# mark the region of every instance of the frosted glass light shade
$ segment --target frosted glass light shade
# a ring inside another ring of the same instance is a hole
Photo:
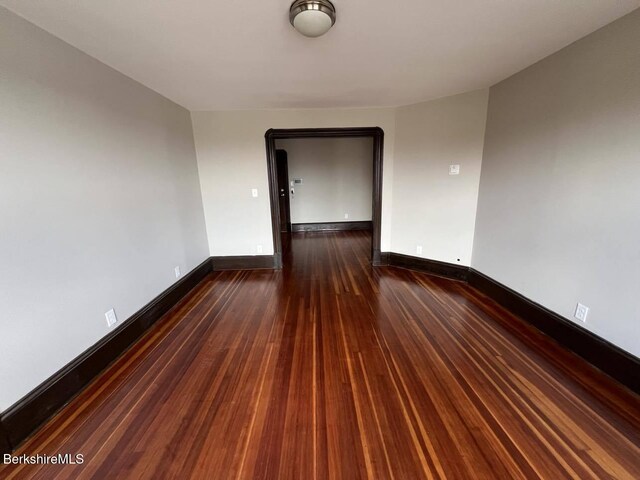
[[[325,13],[318,10],[307,10],[300,13],[294,18],[293,25],[298,32],[308,37],[317,37],[326,33],[332,27],[332,19]]]
[[[317,37],[326,33],[332,26],[335,22],[336,17],[335,12],[335,8],[329,0],[296,0],[291,4],[289,15],[290,22],[299,33],[308,37]]]

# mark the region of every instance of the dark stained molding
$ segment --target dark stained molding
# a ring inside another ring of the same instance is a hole
[[[381,252],[378,250],[374,250],[372,253],[372,265],[375,266],[387,266],[388,264],[388,252]]]
[[[518,293],[475,269],[453,264],[390,252],[382,252],[374,264],[380,266],[394,266],[459,280],[465,281],[529,324],[552,338],[565,348],[575,353],[591,364],[636,393],[640,394],[640,359],[573,322]]]
[[[217,256],[211,257],[211,262],[213,271],[232,270],[274,269],[278,269],[276,255],[256,255],[254,256]]]
[[[372,221],[352,221],[350,222],[328,222],[306,223],[296,223],[292,224],[292,231],[297,232],[331,231],[362,230],[372,230]]]
[[[468,283],[475,288],[556,341],[564,347],[570,350],[633,391],[640,394],[640,359],[560,315],[533,301],[491,278],[471,268],[469,273]]]
[[[269,186],[274,252],[276,268],[282,268],[282,245],[279,222],[280,216],[278,195],[275,140],[280,139],[305,138],[333,138],[356,137],[371,137],[373,141],[373,153],[372,158],[373,166],[372,205],[372,245],[371,256],[372,264],[375,265],[381,248],[381,223],[384,135],[384,131],[379,127],[349,127],[345,128],[312,128],[290,129],[270,129],[265,132],[265,139]]]
[[[100,373],[135,343],[150,327],[179,302],[214,270],[277,268],[278,260],[276,255],[261,256],[211,257],[170,287],[92,347],[87,350],[0,415],[0,454],[9,453],[43,424],[48,419],[77,395]],[[640,394],[640,359],[550,310],[538,304],[491,278],[473,269],[454,264],[394,253],[374,251],[372,257],[374,265],[400,267],[454,279],[467,281],[472,286],[581,357],[636,393]]]
[[[385,252],[381,255],[386,261],[385,265],[400,267],[457,280],[466,281],[469,269],[468,267],[460,265],[397,253],[389,252]]]
[[[8,448],[13,450],[42,424],[83,390],[95,377],[132,346],[143,333],[153,325],[166,313],[177,304],[195,287],[212,272],[212,262],[208,259],[171,286],[94,345],[73,360],[0,415],[0,450]]]
[[[0,456],[4,456],[4,454],[11,453],[12,449],[9,440],[8,435],[0,419]]]

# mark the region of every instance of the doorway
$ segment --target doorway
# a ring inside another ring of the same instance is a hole
[[[382,180],[383,146],[384,132],[380,127],[364,127],[362,128],[329,128],[307,129],[270,129],[265,133],[266,151],[268,170],[274,252],[276,268],[282,268],[282,241],[281,236],[283,223],[286,223],[289,232],[291,227],[290,207],[284,203],[281,190],[282,184],[278,167],[278,151],[276,147],[276,140],[281,139],[367,137],[372,138],[373,142],[372,166],[373,170],[372,183],[372,238],[370,259],[373,265],[380,265]],[[287,177],[287,189],[290,184]],[[290,196],[286,190],[286,197]],[[281,212],[284,208],[287,212]]]

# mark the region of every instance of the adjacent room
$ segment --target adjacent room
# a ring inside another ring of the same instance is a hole
[[[275,141],[278,197],[278,208],[272,208],[272,214],[279,218],[283,250],[283,265],[286,260],[293,261],[295,256],[287,254],[295,250],[294,245],[302,240],[321,239],[330,240],[332,236],[327,232],[361,231],[368,232],[363,235],[371,244],[373,207],[376,200],[373,196],[373,175],[375,159],[373,137],[343,137],[286,138]],[[379,224],[376,231],[379,236]],[[279,215],[274,211],[279,209]]]
[[[372,136],[284,138],[275,141],[275,151],[278,204],[272,206],[272,215],[280,226],[273,231],[279,231],[281,236],[283,266],[300,258],[299,250],[302,244],[313,250],[313,245],[348,237],[361,238],[370,244],[368,250],[372,253],[373,215],[373,204],[377,201],[373,196],[373,173],[376,156]],[[379,224],[376,232],[379,236]]]
[[[185,0],[181,2],[0,0],[0,375],[0,478],[247,479],[640,479],[640,221],[640,5],[637,0],[521,0],[502,2],[271,0],[254,3]]]

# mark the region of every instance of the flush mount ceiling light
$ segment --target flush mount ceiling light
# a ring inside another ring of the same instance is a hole
[[[291,4],[289,15],[290,22],[299,33],[308,37],[317,37],[322,35],[328,31],[333,25],[336,19],[336,13],[334,5],[328,0],[296,0]]]

